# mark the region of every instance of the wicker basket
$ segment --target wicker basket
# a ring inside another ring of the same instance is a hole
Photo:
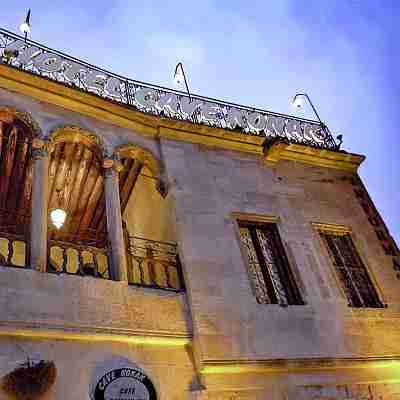
[[[4,391],[14,399],[19,400],[37,400],[50,389],[50,387],[54,384],[56,376],[56,367],[53,361],[48,361],[42,360],[35,364],[28,362],[20,367],[17,368],[3,378],[2,387]]]

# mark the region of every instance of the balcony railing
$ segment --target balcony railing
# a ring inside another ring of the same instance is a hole
[[[29,263],[29,247],[26,240],[20,236],[7,233],[0,233],[0,265],[4,266],[21,267],[28,267]]]
[[[173,243],[156,241],[134,236],[129,236],[128,255],[128,280],[129,284],[139,286],[173,291],[178,292],[185,290],[181,267],[177,251],[177,245]]]
[[[30,247],[29,238],[30,216],[22,214],[12,210],[0,210],[0,265],[16,267],[28,267],[30,260]]]
[[[108,252],[106,248],[100,248],[86,245],[82,245],[54,240],[49,240],[48,251],[48,262],[47,271],[53,273],[60,273],[85,276],[91,276],[106,279],[111,279],[109,258],[108,257]]]
[[[326,127],[315,121],[276,113],[196,95],[189,96],[185,93],[154,85],[132,80],[97,67],[29,40],[25,41],[22,37],[0,28],[0,63],[25,71],[82,91],[89,92],[111,101],[123,104],[136,110],[161,117],[182,120],[197,124],[203,124],[213,127],[237,131],[245,134],[263,137],[269,140],[276,138],[281,138],[293,143],[303,144],[326,149],[337,150],[339,146]]]

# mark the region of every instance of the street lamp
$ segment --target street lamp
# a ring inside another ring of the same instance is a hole
[[[326,127],[325,123],[323,123],[319,116],[319,115],[310,98],[307,93],[299,93],[294,96],[294,97],[292,101],[292,104],[295,109],[299,109],[303,107],[303,98],[306,98],[309,103],[311,106],[318,120],[323,128],[327,128]]]
[[[31,10],[29,9],[25,20],[20,26],[21,33],[22,32],[25,36],[25,42],[27,39],[27,35],[30,34],[31,30],[30,19],[31,14]]]
[[[306,98],[308,102],[312,108],[321,126],[322,130],[328,134],[329,135],[331,135],[329,129],[326,124],[322,121],[315,107],[307,93],[299,93],[294,96],[294,97],[292,101],[292,104],[295,109],[301,109],[303,106],[303,98]],[[339,142],[336,146],[338,150],[340,147],[343,141],[343,134],[342,136],[341,134],[337,136]]]
[[[191,100],[191,96],[188,85],[185,72],[184,71],[183,66],[181,62],[180,62],[176,65],[174,75],[173,81],[174,79],[175,84],[179,85],[183,82],[185,83],[186,89],[187,92],[190,100]]]

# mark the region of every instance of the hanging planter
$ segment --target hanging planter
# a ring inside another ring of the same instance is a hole
[[[54,384],[56,376],[56,367],[54,362],[42,360],[34,364],[29,361],[16,369],[15,369],[3,378],[2,386],[3,390],[15,400],[37,400],[50,389],[50,387]]]

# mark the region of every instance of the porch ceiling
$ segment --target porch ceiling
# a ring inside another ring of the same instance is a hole
[[[31,157],[30,157],[32,149],[31,141],[32,137],[30,130],[22,121],[11,118],[0,118],[0,231],[25,236],[29,233],[29,225],[31,210],[31,191],[33,166]]]
[[[93,245],[100,247],[104,247],[106,240],[106,218],[103,171],[101,157],[95,150],[81,143],[73,142],[61,142],[56,144],[54,150],[51,155],[49,169],[49,210],[59,207],[64,208],[67,212],[67,218],[63,227],[59,231],[50,224],[50,239]],[[120,175],[120,187],[121,209],[124,210],[141,169],[141,163],[132,159],[122,159],[124,168]]]
[[[49,239],[58,240],[104,247],[106,240],[106,221],[103,171],[101,154],[94,148],[78,142],[57,142],[50,156],[49,171],[49,186],[48,209],[61,207],[67,211],[67,218],[63,227],[59,231],[49,222]],[[0,233],[28,237],[30,229],[31,201],[33,172],[32,147],[32,134],[29,128],[21,121],[17,119],[3,118],[0,114]],[[126,158],[121,160],[124,168],[120,173],[120,187],[121,209],[124,211],[141,170],[143,164],[137,160]]]

